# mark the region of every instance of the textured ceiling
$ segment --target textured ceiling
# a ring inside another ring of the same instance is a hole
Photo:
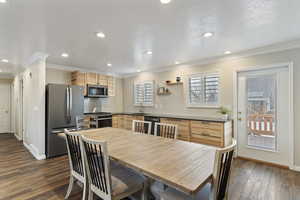
[[[22,65],[35,52],[44,52],[49,54],[48,62],[61,65],[78,67],[83,69],[117,73],[121,74],[134,73],[139,69],[146,70],[170,67],[177,60],[184,63],[205,58],[223,55],[224,51],[229,50],[233,52],[237,52],[280,42],[300,38],[300,14],[299,10],[300,4],[299,0],[210,0],[173,0],[170,4],[162,5],[159,0],[8,0],[7,4],[0,4],[0,58],[9,59],[9,64],[0,63],[0,67],[6,67],[5,69],[15,69],[14,66]],[[100,30],[106,34],[106,39],[99,39],[94,34]],[[214,36],[210,38],[202,38],[204,32],[213,32]],[[69,58],[61,58],[63,52],[69,53]],[[147,50],[153,51],[153,55],[146,55]],[[107,62],[112,63],[112,67],[106,67]]]

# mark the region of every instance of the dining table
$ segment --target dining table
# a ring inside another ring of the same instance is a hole
[[[129,130],[108,127],[108,128],[93,129],[77,131],[76,132],[87,138],[100,141],[106,141],[108,150],[109,157],[113,160],[144,175],[146,177],[159,181],[168,186],[176,189],[189,195],[194,195],[208,182],[212,179],[212,178],[216,148],[211,146],[210,146],[173,139],[165,138],[157,136],[139,133]]]

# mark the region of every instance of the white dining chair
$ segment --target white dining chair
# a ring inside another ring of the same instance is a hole
[[[177,139],[178,130],[178,126],[177,125],[161,123],[155,123],[155,128],[154,132],[155,136],[159,136],[161,137],[173,139]]]
[[[133,120],[132,125],[132,131],[140,133],[149,134],[151,133],[151,127],[152,123],[147,121],[135,120]]]
[[[83,195],[82,199],[85,200],[87,195],[87,178],[82,155],[81,150],[80,140],[81,136],[78,134],[69,132],[69,131],[65,129],[65,132],[64,130],[66,141],[68,154],[70,169],[70,177],[69,184],[65,198],[66,200],[69,197],[73,188],[74,183],[78,181],[83,184]]]
[[[89,200],[93,200],[94,194],[104,200],[120,200],[124,198],[128,197],[139,191],[143,190],[143,200],[146,193],[144,189],[144,183],[145,179],[141,176],[126,168],[121,165],[117,165],[113,167],[110,166],[110,164],[106,142],[93,140],[83,137],[81,139],[81,145],[87,171],[88,180],[89,184]]]
[[[235,148],[236,148],[236,140],[233,140],[231,145],[225,148],[216,150],[213,175],[211,183],[209,183],[202,188],[198,193],[192,196],[183,193],[173,188],[169,187],[165,188],[161,183],[155,182],[151,187],[151,191],[154,196],[156,200],[193,200],[198,199],[209,200],[207,199],[214,200],[228,200],[228,186],[230,178],[232,161]]]

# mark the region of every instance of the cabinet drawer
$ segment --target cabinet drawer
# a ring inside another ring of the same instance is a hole
[[[201,129],[199,128],[205,129],[218,130],[223,131],[223,123],[214,122],[198,121],[191,121],[191,128],[194,129]]]
[[[223,132],[222,130],[218,130],[206,128],[200,128],[200,127],[198,128],[192,127],[191,132],[192,135],[198,135],[207,136],[221,138],[223,137]]]

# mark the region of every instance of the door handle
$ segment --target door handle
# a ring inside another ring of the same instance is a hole
[[[239,121],[242,121],[242,118],[238,118]]]
[[[10,112],[7,110],[4,112],[8,114]]]

